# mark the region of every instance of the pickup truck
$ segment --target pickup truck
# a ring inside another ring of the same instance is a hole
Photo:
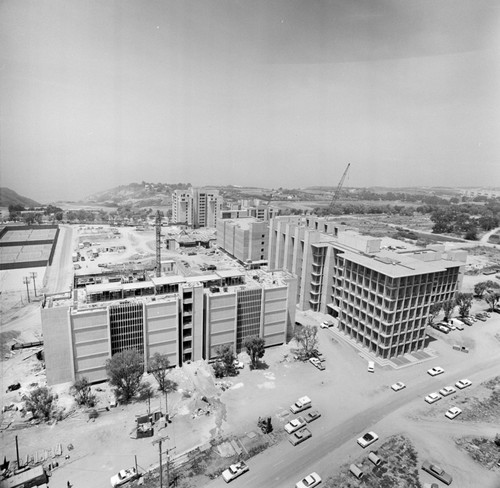
[[[297,413],[307,409],[311,407],[312,406],[312,402],[310,398],[306,396],[300,398],[292,405],[291,405],[290,409],[292,413]]]

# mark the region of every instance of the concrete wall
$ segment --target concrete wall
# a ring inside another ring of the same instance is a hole
[[[213,359],[216,355],[215,349],[222,344],[229,344],[233,346],[233,350],[236,350],[237,306],[236,293],[223,293],[219,294],[206,295],[206,312],[207,316],[206,339],[206,349],[207,359]]]
[[[167,355],[172,365],[179,365],[178,338],[178,300],[171,300],[173,301],[150,302],[146,304],[145,309],[146,347],[146,352],[145,357],[147,362],[155,353]]]
[[[95,310],[85,311],[71,314],[73,347],[75,376],[78,378],[85,377],[91,382],[106,380],[107,378],[105,367],[106,360],[111,357],[111,353],[108,308],[100,308]]]
[[[41,309],[42,329],[46,367],[46,376],[48,385],[70,382],[74,381],[70,326],[70,321],[69,314],[71,309],[67,306],[62,306]]]
[[[266,347],[285,343],[286,339],[287,323],[287,287],[283,286],[275,288],[264,289],[263,298],[261,329],[261,337],[264,338]]]

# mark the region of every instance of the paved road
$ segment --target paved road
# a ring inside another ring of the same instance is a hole
[[[310,472],[317,471],[325,478],[333,473],[331,460],[336,458],[335,451],[346,445],[352,445],[361,453],[361,448],[356,447],[355,440],[361,433],[372,429],[375,424],[383,419],[388,418],[398,410],[404,407],[422,408],[423,397],[431,391],[436,391],[445,386],[452,384],[458,379],[467,376],[476,384],[499,374],[500,353],[496,354],[478,363],[471,367],[462,363],[448,370],[441,376],[432,378],[424,374],[419,382],[396,394],[391,391],[370,408],[354,415],[340,425],[326,426],[321,418],[311,424],[312,438],[295,447],[285,441],[269,449],[249,461],[250,471],[232,483],[235,488],[249,488],[271,486],[275,488],[290,487]],[[226,486],[220,477],[207,486],[216,487]],[[338,398],[332,397],[332,402],[338,402]]]
[[[47,270],[47,278],[45,286],[45,293],[50,294],[69,291],[72,282],[73,270],[72,256],[73,248],[73,228],[67,224],[60,226],[60,232],[57,245],[52,264]]]

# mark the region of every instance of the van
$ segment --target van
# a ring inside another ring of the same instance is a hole
[[[351,464],[350,467],[350,471],[357,479],[361,479],[363,477],[363,473],[361,469],[357,466],[355,464]]]
[[[369,372],[374,373],[375,369],[375,363],[372,361],[368,361],[368,365],[367,370]]]
[[[380,457],[378,457],[376,453],[372,451],[371,451],[368,456],[368,458],[375,466],[379,466],[380,465],[382,461]]]

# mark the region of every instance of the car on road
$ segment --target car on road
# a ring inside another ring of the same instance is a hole
[[[295,432],[291,435],[289,436],[289,440],[292,445],[297,445],[301,443],[311,437],[312,437],[312,433],[306,428],[300,430]]]
[[[472,382],[470,380],[466,379],[461,379],[455,383],[455,386],[460,389],[463,389],[467,387],[471,386]]]
[[[476,319],[481,321],[484,322],[487,320],[485,316],[477,314],[476,315]]]
[[[228,468],[222,472],[222,476],[225,482],[228,483],[241,475],[249,470],[248,466],[245,462],[241,461],[239,463],[233,464]]]
[[[315,357],[313,357],[309,359],[309,362],[314,365],[314,366],[320,370],[325,370],[325,367],[319,359]]]
[[[375,363],[372,361],[368,361],[367,370],[369,372],[375,373]]]
[[[298,417],[288,422],[284,427],[285,431],[290,434],[300,429],[306,425],[306,420],[302,417]]]
[[[452,481],[452,476],[447,473],[439,466],[426,461],[422,465],[422,470],[423,470],[435,477],[444,483],[450,485]]]
[[[335,324],[331,321],[324,321],[320,323],[320,328],[327,328],[335,326],[333,325]]]
[[[441,374],[444,373],[444,369],[438,366],[437,366],[428,370],[427,373],[432,376],[436,376]]]
[[[244,369],[244,363],[240,361],[237,359],[235,359],[233,364],[236,369]]]
[[[469,318],[462,318],[462,320],[466,325],[471,326],[473,325],[473,321]]]
[[[431,393],[425,397],[425,401],[430,404],[435,403],[433,402],[439,401],[442,397],[438,393],[434,392],[432,393]]]
[[[357,443],[362,447],[365,448],[369,446],[375,442],[379,439],[378,435],[374,432],[372,431],[365,434],[361,437],[357,439]]]
[[[296,482],[295,488],[313,488],[319,485],[322,481],[320,476],[315,472],[313,472],[297,483]]]
[[[317,410],[313,410],[306,414],[304,418],[307,423],[309,423],[315,420],[321,416],[321,413]]]
[[[403,382],[396,382],[395,384],[391,385],[391,388],[395,391],[399,391],[407,387],[406,386]]]
[[[433,328],[442,332],[446,334],[448,334],[450,331],[449,327],[443,325],[437,324],[433,324],[432,326]]]
[[[462,410],[460,408],[456,407],[451,407],[445,414],[446,417],[450,419],[454,419],[455,418],[462,413]]]
[[[445,397],[452,394],[456,392],[456,390],[454,387],[450,386],[447,386],[439,390],[439,394],[444,397]]]
[[[116,487],[121,486],[129,482],[138,478],[138,474],[135,468],[131,467],[126,469],[121,470],[116,474],[110,478],[111,485],[113,488]]]

